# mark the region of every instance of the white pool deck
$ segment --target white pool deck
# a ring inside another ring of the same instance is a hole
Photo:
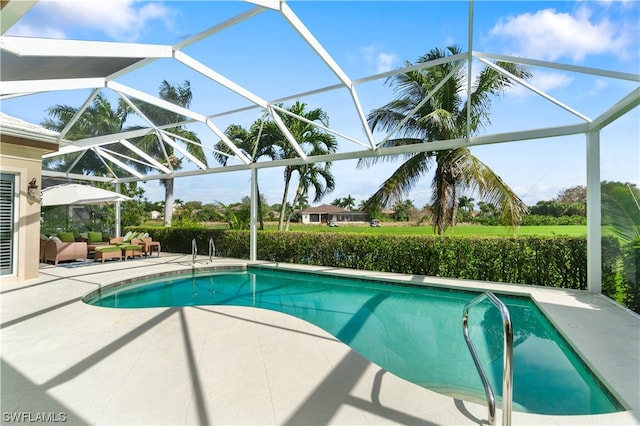
[[[487,424],[487,407],[441,395],[395,377],[363,358],[320,328],[284,314],[252,308],[215,306],[174,308],[124,309],[99,308],[82,303],[82,297],[101,286],[138,276],[191,269],[191,256],[164,254],[158,257],[71,268],[42,265],[39,280],[0,284],[1,322],[1,422],[5,424],[47,419],[49,423],[126,425],[237,424],[292,424],[311,425],[340,424],[415,424],[438,425]],[[541,416],[513,411],[512,424],[559,425],[627,425],[640,423],[640,318],[605,298],[581,292],[398,275],[401,279],[530,294],[602,379],[630,409],[621,413],[587,416]],[[382,277],[390,274],[285,265],[292,267]],[[237,264],[245,262],[216,258],[214,265]],[[200,257],[198,267],[207,267],[208,258]],[[495,424],[503,423],[499,406]]]

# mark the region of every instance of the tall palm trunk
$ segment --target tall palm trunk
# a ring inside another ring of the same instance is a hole
[[[172,223],[172,217],[174,202],[174,178],[163,180],[165,188],[165,194],[164,217],[164,227],[170,227]]]
[[[279,231],[282,231],[284,227],[285,216],[286,212],[286,203],[288,196],[288,191],[292,173],[292,168],[286,166],[285,171],[285,185],[281,208],[280,213],[278,228]]]
[[[456,187],[457,186],[453,185],[451,191],[451,200],[452,204],[451,209],[451,215],[450,219],[451,229],[451,233],[453,233],[453,231],[457,222],[457,213],[459,206]]]
[[[287,216],[285,230],[289,230],[290,221],[295,212],[295,208],[301,197],[304,190],[304,183],[302,178],[301,178],[297,188],[296,193],[293,200],[291,212]]]
[[[258,211],[257,211],[259,222],[259,228],[260,230],[264,230],[264,224],[263,209],[262,204],[259,187],[257,181],[256,184],[256,189],[257,203],[257,207]],[[257,178],[257,172],[256,174],[256,180]]]
[[[434,180],[435,192],[433,208],[434,219],[434,226],[437,230],[439,235],[444,235],[446,228],[446,206],[448,201],[447,198],[447,185],[445,179],[445,174],[444,165],[438,161],[435,173]]]

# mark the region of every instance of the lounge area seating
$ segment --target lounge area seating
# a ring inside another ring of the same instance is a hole
[[[89,232],[80,236],[83,241],[76,241],[73,232],[63,232],[51,238],[41,235],[39,258],[41,262],[53,261],[56,266],[59,261],[80,259],[85,260],[93,253],[94,261],[99,261],[103,263],[107,260],[112,259],[126,260],[138,256],[150,256],[155,250],[160,257],[161,246],[159,241],[155,241],[145,233],[128,232],[124,237],[107,238],[100,232]]]

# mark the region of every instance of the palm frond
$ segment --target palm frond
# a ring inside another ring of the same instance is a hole
[[[510,187],[504,182],[502,178],[476,157],[471,154],[468,150],[464,149],[456,160],[457,165],[463,178],[462,181],[466,188],[477,191],[487,202],[492,203],[499,206],[502,215],[501,217],[502,223],[517,226],[521,221],[524,214],[528,211],[527,207],[524,203]]]
[[[402,164],[380,187],[365,203],[367,206],[387,206],[395,201],[403,198],[424,175],[428,172],[431,161],[431,157],[428,153],[422,152],[414,155]]]

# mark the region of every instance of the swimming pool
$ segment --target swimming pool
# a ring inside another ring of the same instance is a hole
[[[94,292],[84,300],[88,303],[104,307],[131,308],[208,305],[252,306],[286,313],[308,321],[324,329],[370,360],[396,375],[435,391],[462,399],[485,403],[483,388],[463,338],[461,320],[463,307],[478,293],[420,286],[392,285],[388,283],[252,267],[245,271],[227,271],[166,277],[138,282]],[[601,384],[533,303],[527,298],[498,295],[510,310],[514,331],[514,364],[513,403],[514,410],[543,414],[594,414],[620,411],[624,409]],[[499,313],[490,303],[484,303],[471,310],[469,319],[470,333],[498,398],[501,394],[502,372],[502,327]]]

